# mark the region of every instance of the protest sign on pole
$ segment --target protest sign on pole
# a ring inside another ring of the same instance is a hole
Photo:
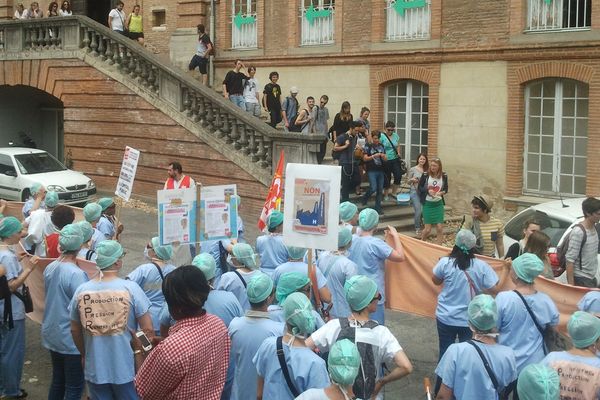
[[[138,163],[140,155],[139,151],[128,146],[126,146],[121,169],[115,193],[119,197],[126,201],[129,201],[132,191]]]
[[[158,219],[160,243],[163,245],[168,244],[184,244],[196,242],[196,188],[187,188],[185,189],[175,189],[161,190],[157,191]]]
[[[281,150],[278,164],[270,186],[269,191],[258,221],[258,227],[261,232],[266,228],[269,215],[274,210],[280,210],[282,196],[284,153],[285,151]]]
[[[286,168],[286,175],[284,205],[283,240],[285,244],[300,247],[336,251],[337,247],[339,220],[339,208],[341,168],[337,166],[331,166],[289,163]]]
[[[237,238],[238,234],[237,213],[237,202],[234,197],[236,194],[236,185],[204,186],[201,188],[200,213],[200,241],[231,239]]]

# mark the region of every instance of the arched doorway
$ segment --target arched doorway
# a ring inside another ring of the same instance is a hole
[[[86,15],[98,22],[104,25],[107,25],[108,15],[110,11],[116,4],[117,0],[72,0],[72,7],[75,14],[79,14]]]
[[[0,147],[31,147],[41,149],[50,153],[60,160],[64,160],[64,128],[63,103],[52,95],[33,87],[21,85],[12,86],[0,85],[0,137]]]

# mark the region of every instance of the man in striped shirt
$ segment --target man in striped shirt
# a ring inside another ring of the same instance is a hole
[[[504,226],[503,222],[490,215],[494,203],[490,197],[486,195],[478,195],[473,198],[471,202],[472,208],[472,220],[466,222],[464,227],[474,232],[478,240],[478,246],[482,249],[481,254],[486,256],[504,258],[505,251],[503,242],[504,230]]]

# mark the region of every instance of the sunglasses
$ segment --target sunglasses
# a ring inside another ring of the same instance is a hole
[[[375,301],[379,302],[382,298],[382,297],[381,293],[378,293],[373,299],[371,302]]]

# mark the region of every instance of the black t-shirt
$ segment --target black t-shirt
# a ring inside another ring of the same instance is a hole
[[[354,160],[354,150],[356,146],[356,142],[357,140],[356,136],[352,137],[346,132],[346,133],[337,136],[336,141],[339,146],[345,145],[346,141],[350,139],[350,146],[340,152],[339,164],[350,164],[358,162]]]
[[[372,157],[375,154],[385,154],[385,148],[381,143],[377,145],[371,144],[366,144],[364,148],[364,153]],[[367,170],[374,171],[383,171],[383,163],[384,159],[379,157],[365,163]]]
[[[265,87],[263,92],[266,97],[266,102],[268,110],[281,110],[281,102],[280,98],[281,94],[281,89],[279,85],[275,83],[269,82]]]
[[[333,127],[332,125],[332,130],[335,131],[337,135],[349,131],[350,127],[350,122],[353,121],[353,117],[350,113],[349,119],[345,120],[341,119],[340,114],[341,113],[337,113],[334,118]]]
[[[232,70],[227,73],[224,80],[222,84],[226,85],[227,93],[230,95],[242,95],[243,93],[244,85],[247,78],[245,74],[241,72],[236,72]]]

